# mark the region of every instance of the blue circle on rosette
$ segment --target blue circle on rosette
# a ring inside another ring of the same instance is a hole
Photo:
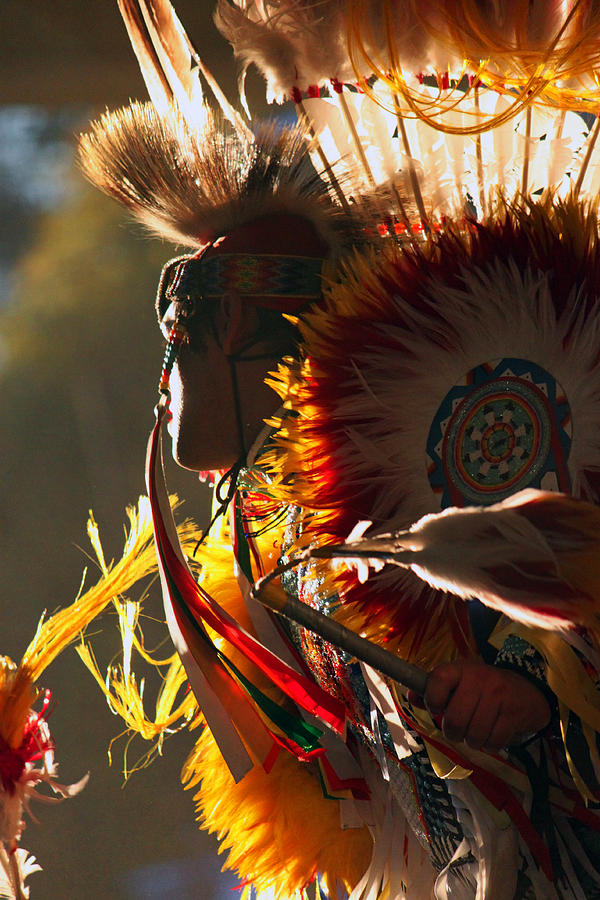
[[[571,415],[567,397],[558,382],[543,368],[527,360],[504,358],[481,364],[471,370],[447,393],[433,420],[427,441],[428,475],[431,488],[439,498],[441,507],[490,504],[498,502],[526,487],[570,492],[570,481],[567,464],[571,441]]]

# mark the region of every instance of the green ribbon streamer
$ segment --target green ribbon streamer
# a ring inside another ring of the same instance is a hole
[[[307,723],[272,700],[243,675],[231,661],[224,654],[217,650],[217,654],[221,660],[231,671],[242,687],[256,704],[274,724],[278,726],[284,734],[294,741],[305,753],[319,748],[319,741],[322,731]]]

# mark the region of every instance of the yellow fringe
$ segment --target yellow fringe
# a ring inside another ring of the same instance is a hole
[[[102,579],[71,607],[79,614],[68,628],[57,629],[58,638],[64,645],[79,633],[110,601],[117,613],[123,651],[120,665],[111,667],[104,678],[91,648],[83,637],[76,651],[104,694],[111,710],[122,718],[130,736],[124,754],[124,773],[126,777],[134,771],[145,766],[161,751],[165,736],[189,723],[198,712],[194,696],[189,690],[181,699],[181,694],[187,684],[187,677],[177,654],[159,660],[146,650],[140,625],[141,601],[121,599],[138,581],[157,571],[150,505],[147,497],[141,497],[137,510],[128,509],[131,526],[121,560],[115,564],[106,565],[97,525],[92,516],[88,524],[88,533],[102,573]],[[144,705],[145,679],[138,680],[131,664],[134,651],[149,665],[159,671],[160,682],[153,716],[149,716]],[[200,534],[193,522],[186,520],[177,527],[184,553],[191,554]],[[147,741],[153,741],[153,745],[131,768],[127,763],[127,754],[131,738],[137,734]],[[177,497],[170,497],[172,507],[178,506]],[[64,626],[65,610],[61,614],[60,626]],[[161,673],[168,666],[166,674]]]
[[[176,706],[178,694],[187,687],[187,676],[176,653],[171,659],[169,667],[157,695],[154,718],[150,719],[145,710],[143,698],[145,686],[143,678],[138,689],[136,675],[126,673],[123,666],[111,669],[104,680],[90,647],[83,644],[77,648],[77,652],[103,692],[112,711],[121,717],[130,733],[140,735],[145,741],[154,741],[153,745],[133,766],[129,766],[127,753],[129,741],[124,754],[123,774],[127,778],[133,772],[146,766],[156,755],[161,753],[165,737],[170,731],[177,730],[184,724],[189,723],[197,712],[197,706],[193,695],[189,690]]]
[[[218,834],[222,851],[228,854],[226,866],[237,871],[242,878],[251,881],[258,894],[269,891],[274,900],[283,900],[295,896],[319,871],[333,896],[338,879],[349,889],[359,880],[369,863],[373,843],[367,829],[340,830],[338,801],[324,799],[315,764],[301,764],[287,752],[281,751],[270,774],[257,766],[237,786],[233,781],[207,728],[200,737],[182,772],[182,780],[188,789],[202,783],[195,797],[202,826]],[[223,518],[219,531],[199,548],[196,557],[201,569],[201,582],[214,599],[247,630],[254,631],[233,572],[233,555],[227,523]],[[264,692],[281,704],[285,703],[283,695],[240,654],[213,634],[215,642],[224,649],[232,662]],[[266,571],[275,566],[281,544],[281,529],[271,529],[255,540]]]
[[[42,618],[35,635],[24,655],[21,665],[33,682],[37,680],[45,669],[86,627],[115,597],[130,590],[133,585],[156,569],[156,564],[152,539],[152,525],[148,498],[141,497],[137,508],[129,507],[127,513],[130,523],[130,529],[127,535],[122,558],[117,563],[106,566],[99,541],[96,523],[91,515],[89,531],[93,546],[97,553],[102,576],[99,582],[67,608],[58,611],[46,621]]]
[[[127,513],[130,524],[125,543],[123,557],[116,565],[107,565],[101,547],[97,526],[91,514],[88,524],[88,533],[97,558],[102,577],[98,583],[68,607],[60,610],[46,620],[43,615],[35,634],[24,654],[21,663],[17,666],[6,657],[0,658],[0,735],[13,750],[20,746],[31,707],[38,695],[35,683],[54,660],[115,597],[126,591],[139,579],[144,577],[155,569],[154,551],[151,544],[152,532],[149,504],[146,498],[141,498],[137,508],[128,508]]]
[[[287,753],[281,752],[269,774],[256,766],[237,786],[223,763],[210,731],[206,730],[199,739],[182,772],[182,780],[188,789],[201,782],[201,789],[194,795],[201,825],[216,834],[227,857],[224,868],[233,869],[243,878],[252,882],[259,896],[264,892],[275,900],[289,900],[319,873],[332,897],[339,880],[349,892],[368,867],[373,842],[366,828],[344,830],[340,829],[338,801],[325,799],[312,765],[301,764]]]

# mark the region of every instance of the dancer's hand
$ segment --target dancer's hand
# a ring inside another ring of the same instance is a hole
[[[545,728],[550,721],[551,711],[545,695],[529,681],[514,672],[469,660],[441,664],[430,673],[424,698],[426,707],[439,724],[445,737],[454,742],[465,741],[471,748],[497,751]]]

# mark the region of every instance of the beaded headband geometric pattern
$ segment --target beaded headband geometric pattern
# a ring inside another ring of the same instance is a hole
[[[323,259],[313,257],[246,254],[223,254],[203,260],[201,268],[202,293],[205,298],[218,297],[228,291],[235,291],[248,296],[263,296],[298,301],[317,300],[321,295],[321,275],[323,264]]]
[[[159,284],[157,302],[159,317],[163,317],[170,300],[185,301],[217,299],[230,292],[235,292],[247,298],[261,298],[258,305],[286,312],[298,312],[308,303],[319,300],[322,296],[321,279],[324,262],[322,258],[268,254],[243,254],[231,253],[206,258],[202,255],[178,257],[165,265]],[[188,337],[181,315],[171,328],[165,352],[158,392],[168,394],[170,374],[181,345]]]
[[[271,254],[252,254],[232,253],[208,257],[201,255],[179,257],[166,264],[159,283],[157,305],[159,316],[163,315],[170,300],[217,299],[227,293],[234,292],[248,298],[260,298],[258,305],[286,312],[296,312],[308,303],[320,299],[322,292],[321,276],[324,260],[320,258]]]

